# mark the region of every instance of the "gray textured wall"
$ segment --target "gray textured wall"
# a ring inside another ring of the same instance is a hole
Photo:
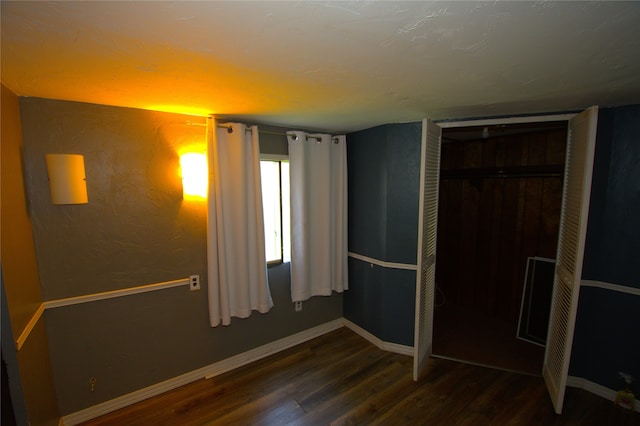
[[[41,304],[41,298],[31,222],[27,209],[28,204],[25,193],[22,163],[22,144],[19,98],[2,84],[1,109],[2,118],[1,135],[1,209],[2,225],[1,242],[3,285],[2,340],[3,360],[7,362],[11,395],[14,401],[16,420],[21,424],[29,423],[36,425],[57,424],[59,416],[46,336],[44,332],[44,322],[40,320],[21,349],[16,352],[15,341],[20,335]]]
[[[13,334],[19,336],[38,308],[42,299],[40,291],[35,249],[33,241],[32,224],[29,216],[23,175],[21,122],[18,97],[2,84],[1,131],[1,190],[2,202],[0,206],[2,222],[1,242],[0,246],[6,290],[9,306]]]
[[[123,108],[23,97],[21,104],[28,188],[43,298],[49,300],[113,290],[181,278],[198,273],[206,283],[205,203],[182,200],[178,153],[188,146],[205,146],[205,127],[185,125],[187,121],[205,123],[203,118]],[[254,313],[249,319],[233,319],[229,327],[209,328],[206,287],[193,293],[184,287],[47,310],[46,322],[60,411],[65,415],[157,383],[342,316],[342,295],[313,298],[304,304],[303,312],[295,313],[290,300],[289,268],[286,264],[268,270],[275,307],[267,314]],[[47,153],[84,154],[89,201],[87,205],[55,206],[50,204],[45,159]],[[264,148],[275,153],[287,146],[285,136],[265,135]],[[95,392],[90,392],[88,380],[96,377]]]

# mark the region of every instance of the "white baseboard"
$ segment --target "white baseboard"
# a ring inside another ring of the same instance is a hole
[[[208,371],[205,376],[206,380],[245,365],[302,343],[335,330],[343,326],[342,318],[332,321],[270,343],[249,351],[237,355],[214,364],[208,367]]]
[[[343,318],[342,320],[344,325],[345,326],[353,331],[379,348],[386,351],[400,354],[404,355],[413,356],[414,352],[414,348],[411,346],[402,345],[383,341],[377,337],[355,324],[347,319]]]
[[[345,318],[341,318],[332,321],[278,340],[207,366],[110,400],[62,417],[59,424],[63,426],[73,426],[125,407],[204,378],[209,379],[281,351],[315,338],[344,326],[350,329],[382,350],[409,356],[413,356],[413,347],[383,341]]]
[[[382,350],[409,356],[413,356],[413,347],[383,341],[377,337],[345,318],[341,318],[332,321],[278,340],[218,362],[133,392],[62,417],[59,422],[59,426],[73,426],[100,416],[128,406],[203,378],[208,379],[232,370],[284,350],[345,326]],[[566,385],[583,389],[611,401],[615,401],[616,391],[582,378],[569,375]],[[636,400],[635,411],[640,412],[640,404]]]
[[[611,401],[615,401],[616,396],[617,392],[616,391],[603,386],[580,377],[568,376],[567,382],[567,386],[583,389],[587,391]],[[633,410],[640,412],[640,405],[637,399]]]
[[[210,378],[224,373],[312,339],[342,327],[344,319],[340,318],[270,343],[204,367],[156,384],[130,393],[62,417],[61,424],[68,426],[76,425],[141,401],[203,378]]]

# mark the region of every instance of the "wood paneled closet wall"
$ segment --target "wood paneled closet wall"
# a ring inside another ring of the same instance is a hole
[[[517,323],[525,273],[527,257],[555,258],[561,202],[567,126],[565,121],[548,123],[490,126],[486,126],[457,129],[447,129],[443,132],[438,227],[438,251],[436,279],[437,286],[445,295],[447,302],[483,313],[508,322]]]

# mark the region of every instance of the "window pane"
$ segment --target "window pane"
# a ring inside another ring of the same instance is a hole
[[[265,232],[265,249],[267,262],[276,261],[281,260],[281,242],[280,229],[281,225],[280,210],[280,183],[279,162],[275,161],[261,161],[261,170],[262,190]]]
[[[290,189],[289,166],[289,162],[282,161],[281,164],[282,200],[282,213],[283,255],[283,262],[291,262],[291,245],[290,222]]]

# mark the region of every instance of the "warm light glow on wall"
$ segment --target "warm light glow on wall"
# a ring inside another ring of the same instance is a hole
[[[182,173],[183,191],[183,199],[206,199],[208,190],[208,171],[206,154],[202,153],[186,153],[180,156],[180,161]]]
[[[191,105],[167,104],[154,104],[152,105],[147,105],[142,108],[147,110],[174,113],[185,115],[202,117],[206,117],[212,113],[209,109],[203,108],[195,107]],[[204,119],[202,121],[204,124]]]

